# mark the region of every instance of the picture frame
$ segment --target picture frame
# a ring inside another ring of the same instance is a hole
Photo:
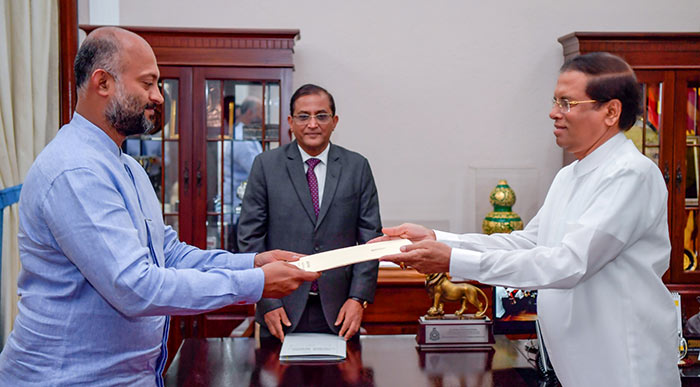
[[[537,291],[531,291],[493,286],[493,309],[494,333],[499,334],[535,334],[535,323],[537,319],[536,308],[536,297]]]

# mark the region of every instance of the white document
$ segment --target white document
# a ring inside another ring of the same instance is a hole
[[[349,247],[334,250],[311,255],[300,258],[299,261],[289,262],[304,270],[318,272],[366,261],[374,260],[386,255],[397,254],[401,252],[400,247],[412,243],[406,239],[393,240]]]
[[[291,362],[298,361],[339,361],[346,359],[346,343],[343,337],[334,334],[312,333],[292,333],[285,335],[278,360]]]

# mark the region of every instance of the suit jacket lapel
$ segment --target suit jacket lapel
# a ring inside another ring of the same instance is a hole
[[[304,208],[312,224],[316,224],[316,218],[311,200],[309,188],[297,143],[295,142],[290,143],[286,152],[287,156],[286,165],[289,176],[292,183],[298,196],[299,200]]]
[[[336,147],[329,143],[330,148],[328,158],[328,163],[326,173],[326,178],[322,203],[319,213],[318,220],[316,224],[316,229],[321,224],[331,205],[337,188],[341,173],[342,167],[342,161],[339,153]]]

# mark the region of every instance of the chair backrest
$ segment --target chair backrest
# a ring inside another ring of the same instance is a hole
[[[1,263],[2,248],[3,226],[3,222],[4,210],[5,208],[18,202],[22,185],[20,184],[15,186],[1,190],[0,191],[0,261]]]

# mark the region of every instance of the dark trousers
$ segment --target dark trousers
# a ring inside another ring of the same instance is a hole
[[[310,293],[306,306],[298,324],[294,332],[332,333],[334,333],[329,326],[324,316],[320,298],[318,295],[311,295]]]

